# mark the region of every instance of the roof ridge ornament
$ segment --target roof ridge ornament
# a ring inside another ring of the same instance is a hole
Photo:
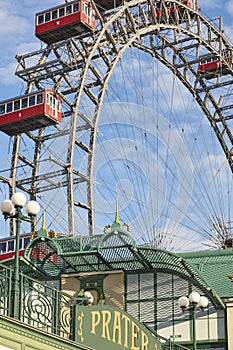
[[[119,219],[118,201],[117,199],[116,201],[115,219],[115,220],[112,225],[106,225],[103,230],[104,233],[108,233],[113,231],[113,232],[117,234],[119,231],[123,232],[130,232],[130,226],[126,223],[122,224],[120,220]],[[124,228],[122,227],[126,227],[126,231],[122,229]]]
[[[44,209],[43,208],[42,221],[41,229],[40,229],[37,231],[32,232],[30,236],[30,240],[32,240],[37,237],[47,237],[48,235],[47,229],[46,226],[46,220],[45,216],[46,210]]]
[[[118,203],[118,200],[116,200],[116,205],[115,216],[115,220],[111,226],[111,231],[115,231],[113,232],[117,234],[118,232],[118,230],[122,230],[122,225],[119,219]]]
[[[34,240],[33,239],[38,237],[43,239],[44,241],[44,237],[48,237],[54,239],[52,238],[57,238],[57,233],[53,230],[52,229],[48,231],[46,225],[46,209],[44,209],[43,212],[42,218],[42,222],[41,229],[37,231],[32,232],[30,236],[30,240]]]

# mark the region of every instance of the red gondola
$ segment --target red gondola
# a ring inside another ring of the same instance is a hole
[[[62,116],[62,109],[61,98],[56,96],[53,90],[45,89],[45,90],[36,92],[22,96],[6,101],[0,102],[0,130],[7,134],[11,136],[41,128],[47,126],[56,124],[61,122]]]
[[[35,23],[35,35],[41,40],[48,44],[50,44],[76,36],[86,31],[95,30],[96,26],[95,19],[95,13],[93,9],[90,1],[86,0],[81,0],[77,1],[73,1],[44,11],[36,14]]]
[[[14,257],[15,253],[15,243],[16,241],[15,236],[11,236],[13,237],[4,238],[0,239],[0,261],[1,261]],[[19,255],[22,256],[24,255],[24,251],[27,244],[29,243],[30,239],[30,234],[26,234],[24,235],[20,235],[20,246]]]
[[[206,79],[210,79],[215,77],[218,75],[225,75],[230,73],[230,71],[228,65],[233,66],[233,54],[232,49],[226,49],[222,51],[223,60],[220,60],[219,56],[214,54],[210,54],[202,56],[198,66],[198,70],[199,74],[203,75]]]
[[[4,238],[0,239],[0,261],[1,261],[12,258],[15,256],[16,241],[16,237],[14,236],[10,236],[12,237]],[[41,259],[41,260],[47,255],[50,253],[44,242],[39,242],[38,246],[33,248],[31,255],[32,260],[33,259]],[[28,244],[31,240],[32,234],[22,234],[24,235],[20,235],[19,252],[19,256],[23,257],[24,255],[25,249]],[[58,258],[57,254],[52,254],[54,255],[49,256],[47,262],[53,263],[57,263],[58,262]],[[60,237],[63,234],[59,234]]]
[[[169,1],[165,1],[164,4],[168,10],[168,14],[169,16],[168,20],[173,20],[174,18],[174,13],[175,9],[178,11],[182,18],[182,15],[184,11],[183,7],[176,5],[173,3]],[[166,13],[163,7],[162,6],[162,2],[160,1],[156,1],[154,5],[155,5],[155,7],[156,19],[161,22],[162,20],[163,22],[167,21]],[[182,0],[181,3],[186,6],[190,8],[190,9],[197,10],[197,1],[195,0]],[[152,11],[149,8],[149,15],[150,19],[153,19]],[[181,17],[180,20],[182,19]]]

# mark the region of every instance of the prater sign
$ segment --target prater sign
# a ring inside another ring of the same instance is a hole
[[[97,350],[101,350],[105,349],[112,350],[122,349],[139,350],[161,350],[161,344],[151,332],[142,324],[136,320],[127,313],[122,310],[115,307],[102,305],[103,306],[80,306],[76,305],[75,320],[76,327],[75,332],[75,340],[80,343],[84,344]]]

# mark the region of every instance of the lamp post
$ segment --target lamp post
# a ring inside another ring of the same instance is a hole
[[[204,296],[200,296],[200,294],[199,293],[194,291],[188,296],[190,297],[182,296],[178,299],[178,304],[182,311],[188,310],[191,311],[192,320],[193,344],[193,350],[197,350],[196,328],[196,315],[197,307],[200,307],[203,311],[208,305],[208,299]]]
[[[11,198],[11,200],[4,200],[1,205],[1,210],[3,214],[5,220],[10,219],[16,219],[16,228],[15,247],[14,270],[12,278],[12,300],[10,312],[10,316],[19,319],[20,290],[19,267],[19,261],[20,239],[20,229],[22,221],[33,222],[36,216],[39,212],[40,208],[39,204],[35,201],[28,201],[26,204],[26,196],[20,192],[16,192]],[[24,216],[22,213],[23,206],[28,216]]]

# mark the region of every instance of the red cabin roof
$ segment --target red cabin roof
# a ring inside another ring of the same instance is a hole
[[[96,26],[95,21],[95,14],[90,1],[84,0],[80,0],[78,1],[74,1],[52,8],[43,11],[36,14],[35,19],[35,35],[41,40],[48,44],[50,44],[73,37],[89,31],[91,30],[95,30]]]
[[[165,2],[165,4],[167,8],[169,16],[168,20],[167,15],[164,9],[164,7],[162,1],[157,1],[154,3],[155,7],[155,13],[157,20],[164,22],[167,22],[167,20],[171,21],[175,20],[174,19],[174,14],[175,10],[178,10],[179,14],[179,22],[183,22],[185,19],[183,16],[185,9],[179,5],[173,3]],[[194,0],[182,0],[181,3],[186,6],[190,8],[190,9],[197,10],[196,1]],[[153,20],[153,17],[151,12],[149,9],[149,18]]]

